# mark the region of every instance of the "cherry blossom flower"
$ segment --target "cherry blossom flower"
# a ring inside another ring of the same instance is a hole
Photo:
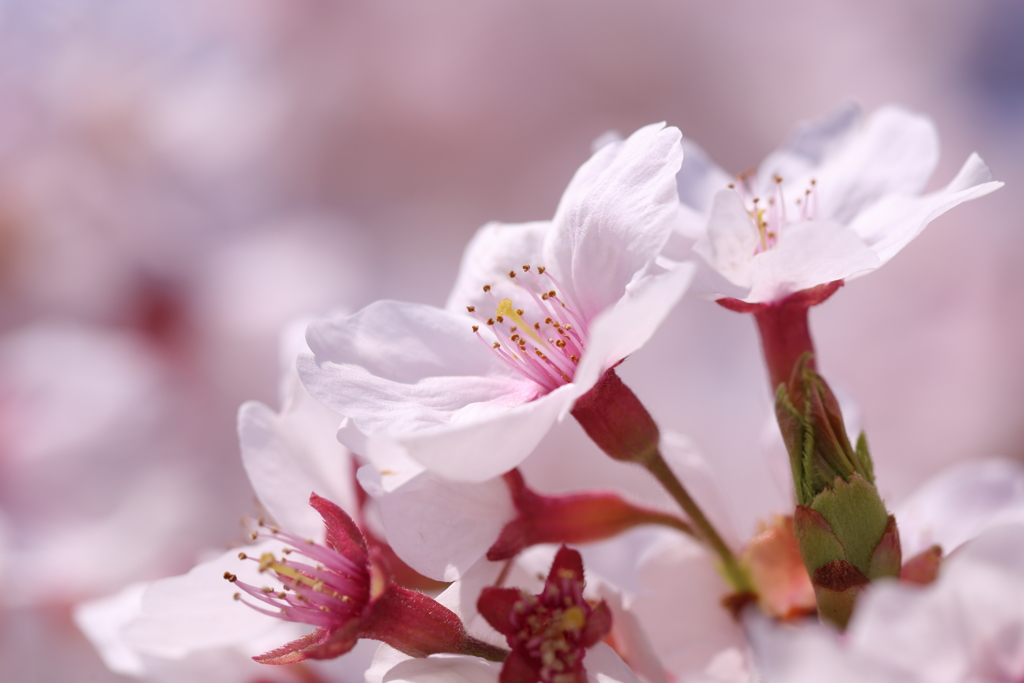
[[[931,119],[894,106],[882,107],[862,122],[859,109],[850,105],[819,121],[803,125],[785,146],[768,156],[757,170],[732,178],[708,160],[705,154],[688,142],[687,159],[680,174],[680,196],[687,209],[679,228],[698,238],[694,248],[720,277],[710,292],[749,303],[774,303],[801,290],[866,274],[885,264],[937,217],[962,202],[988,194],[1003,185],[992,181],[988,167],[973,153],[953,180],[941,190],[921,195],[938,161],[938,137]],[[706,216],[706,229],[700,230],[698,216]]]
[[[674,177],[682,158],[678,130],[658,124],[642,128],[626,140],[602,147],[574,176],[552,220],[518,225],[488,224],[469,243],[453,292],[445,308],[380,300],[352,316],[321,320],[311,324],[306,337],[314,356],[299,358],[299,371],[310,393],[348,419],[367,438],[356,443],[344,429],[338,437],[377,464],[401,454],[450,479],[481,481],[495,477],[520,463],[555,422],[610,369],[644,344],[683,293],[692,271],[688,263],[667,271],[654,262],[669,235],[678,210]]]
[[[490,659],[501,658],[501,652],[467,635],[458,616],[423,594],[396,586],[379,564],[371,561],[370,549],[355,523],[336,505],[313,493],[309,503],[323,518],[326,528],[326,543],[322,545],[276,529],[264,535],[283,540],[286,545],[279,556],[271,551],[255,555],[241,551],[238,558],[257,562],[261,573],[271,571],[281,587],[261,587],[239,580],[235,573],[227,572],[223,576],[253,600],[269,605],[272,610],[249,602],[250,607],[269,616],[315,626],[313,632],[255,658],[261,664],[285,664],[311,659],[332,659],[349,652],[361,638],[380,640],[411,656],[421,657],[441,652],[470,654]]]

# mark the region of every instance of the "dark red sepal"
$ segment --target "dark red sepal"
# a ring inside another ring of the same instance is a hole
[[[632,505],[614,492],[591,491],[557,496],[541,495],[528,488],[518,468],[503,475],[517,511],[516,518],[504,526],[497,540],[488,551],[487,560],[498,561],[509,559],[530,546],[545,543],[579,544],[598,541],[613,537],[632,527],[645,524],[660,524],[674,527],[688,533],[693,533],[687,524],[673,515]]]
[[[364,564],[369,561],[368,548],[362,533],[351,517],[338,506],[329,500],[318,495],[314,492],[310,496],[309,503],[323,518],[326,528],[326,545],[359,564]]]

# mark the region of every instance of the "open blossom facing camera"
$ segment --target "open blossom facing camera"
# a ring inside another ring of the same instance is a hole
[[[573,177],[552,220],[518,225],[488,224],[477,233],[466,250],[456,284],[445,309],[382,300],[351,316],[317,321],[308,328],[307,339],[314,356],[300,358],[299,369],[309,392],[350,420],[367,441],[348,445],[378,463],[398,452],[445,476],[463,480],[485,480],[519,465],[553,424],[610,369],[645,343],[684,291],[690,276],[689,264],[667,271],[654,264],[678,214],[675,176],[682,159],[679,130],[658,124],[640,129],[628,139],[603,146]]]
[[[972,153],[955,178],[944,189],[921,195],[939,159],[938,136],[931,119],[894,106],[881,108],[862,122],[859,109],[851,105],[820,121],[801,126],[787,144],[767,157],[758,169],[732,177],[708,160],[705,154],[690,143],[679,178],[681,202],[688,208],[682,230],[698,240],[693,249],[725,280],[710,285],[711,293],[753,304],[777,302],[798,291],[865,274],[885,264],[938,216],[962,202],[988,194],[1003,185],[992,181],[989,170],[978,155]]]

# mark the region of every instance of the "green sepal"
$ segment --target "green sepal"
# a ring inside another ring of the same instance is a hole
[[[900,540],[898,530],[894,516],[890,515],[883,535],[872,554],[867,575],[868,580],[874,580],[880,578],[899,578],[901,571],[902,557]]]
[[[813,577],[816,570],[832,561],[846,559],[846,552],[842,545],[836,537],[829,522],[818,512],[809,507],[800,505],[796,509],[794,515],[794,533],[797,539],[800,552],[809,575]]]
[[[836,538],[846,552],[844,558],[866,575],[870,576],[872,556],[886,532],[889,519],[888,513],[874,486],[870,484],[857,474],[852,474],[848,483],[838,476],[834,481],[834,488],[825,490],[818,494],[811,503],[810,507],[821,514],[829,524]]]
[[[858,462],[858,470],[870,484],[874,484],[873,462],[868,447],[865,432],[861,431],[858,437],[856,445],[855,455]]]

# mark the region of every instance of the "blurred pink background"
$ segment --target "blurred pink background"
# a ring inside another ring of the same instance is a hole
[[[972,150],[980,153],[1007,188],[943,216],[883,270],[850,284],[811,315],[823,372],[859,402],[883,494],[896,503],[930,474],[955,461],[999,454],[1024,459],[1024,286],[1018,274],[1024,251],[1023,215],[1016,202],[1024,173],[1024,8],[1012,0],[811,2],[806,0],[698,2],[508,1],[176,0],[1,0],[0,5],[0,583],[0,670],[13,681],[115,680],[67,618],[69,605],[136,581],[185,571],[200,554],[239,536],[238,517],[256,509],[236,455],[235,410],[245,398],[277,403],[279,329],[294,317],[358,308],[379,297],[443,304],[466,240],[483,222],[546,219],[597,135],[666,119],[732,171],[755,165],[801,120],[820,116],[852,98],[868,110],[895,101],[935,118],[944,150],[932,187],[944,186]],[[689,297],[648,346],[623,366],[622,374],[665,428],[685,433],[726,472],[757,449],[770,404],[752,320]],[[568,443],[577,427],[566,423],[549,438]]]

